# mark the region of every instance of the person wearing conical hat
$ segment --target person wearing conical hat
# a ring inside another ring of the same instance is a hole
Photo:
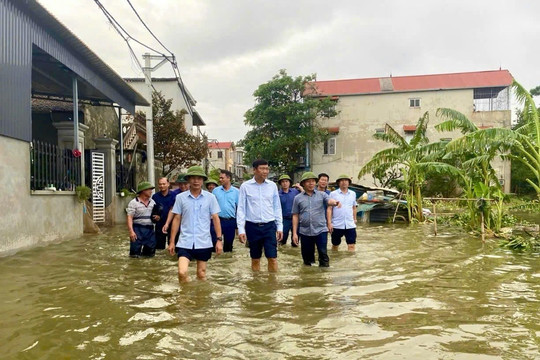
[[[327,226],[326,207],[340,206],[339,201],[332,199],[324,192],[315,190],[317,176],[312,172],[307,172],[302,175],[300,184],[305,190],[294,198],[292,211],[293,235],[293,241],[296,245],[300,242],[302,258],[305,265],[310,267],[315,261],[315,247],[317,248],[319,265],[321,267],[329,267],[329,258],[327,252],[327,238],[328,228]]]
[[[153,209],[156,203],[151,197],[154,187],[150,182],[144,181],[137,185],[137,196],[129,202],[127,209],[127,224],[129,232],[130,242],[130,256],[135,257],[146,256],[150,257],[155,255],[156,242],[153,221],[159,221],[159,215],[153,215]]]
[[[284,246],[287,242],[288,236],[292,229],[292,207],[294,199],[301,191],[294,187],[291,188],[292,182],[291,178],[288,175],[284,174],[278,178],[278,183],[281,188],[278,193],[280,198],[283,220],[283,237],[279,244]],[[291,238],[291,244],[294,248],[298,246],[292,241],[292,235]],[[298,186],[300,184],[295,184]]]
[[[218,215],[220,208],[214,195],[202,189],[204,181],[207,180],[207,176],[201,166],[192,166],[187,171],[185,178],[190,186],[189,190],[177,195],[172,211],[174,215],[171,227],[171,235],[168,249],[171,255],[177,254],[178,258],[178,278],[181,283],[189,281],[188,271],[190,260],[197,260],[197,278],[201,280],[206,279],[207,262],[210,258],[214,247],[210,232],[210,222],[213,223],[217,236],[217,242],[215,246],[215,251],[218,256],[223,249],[221,228]],[[181,224],[181,230],[177,245],[175,245],[174,238],[179,230]]]
[[[342,207],[334,209],[330,208],[328,210],[328,215],[331,219],[329,230],[331,234],[332,248],[334,250],[338,250],[342,237],[344,237],[349,251],[354,251],[357,237],[356,227],[357,223],[357,209],[356,196],[355,192],[349,189],[351,179],[347,174],[342,174],[335,180],[339,188],[330,193],[330,198],[338,200],[342,203]]]

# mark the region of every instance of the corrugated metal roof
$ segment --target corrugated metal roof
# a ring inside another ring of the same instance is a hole
[[[495,70],[493,71],[467,72],[459,73],[388,77],[378,78],[356,79],[321,81],[316,81],[315,83],[319,96],[328,96],[361,94],[368,94],[421,91],[452,89],[481,88],[486,87],[506,87],[512,84],[513,78],[508,70]]]
[[[121,94],[136,105],[146,106],[150,105],[145,98],[137,92],[129,85],[113,70],[93,52],[74,34],[35,0],[27,0],[23,1],[10,1],[24,13],[30,17],[33,21],[51,35],[57,41],[63,44],[73,53],[81,58],[85,64],[105,79]],[[114,101],[117,99],[110,99]]]

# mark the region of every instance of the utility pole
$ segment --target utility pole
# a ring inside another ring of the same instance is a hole
[[[152,101],[152,94],[153,90],[151,73],[156,70],[169,60],[168,57],[160,55],[152,55],[146,52],[143,56],[144,64],[143,71],[145,78],[145,83],[147,86],[147,100],[149,101],[150,105],[146,112],[146,129],[147,151],[148,181],[155,186],[154,152],[153,124]],[[151,64],[151,60],[161,60],[156,66],[152,67]]]

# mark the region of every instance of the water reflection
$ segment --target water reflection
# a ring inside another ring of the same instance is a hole
[[[0,259],[1,316],[0,345],[4,358],[25,359],[31,358],[150,359],[172,358],[289,359],[346,359],[441,358],[464,359],[531,359],[537,357],[539,349],[540,256],[515,254],[500,249],[493,243],[481,244],[479,240],[450,228],[440,228],[440,236],[434,237],[428,226],[409,227],[384,225],[359,227],[357,253],[330,252],[331,268],[303,267],[299,250],[287,246],[279,250],[279,274],[251,273],[248,249],[241,247],[208,263],[208,282],[194,281],[180,288],[176,275],[176,260],[162,252],[152,259],[131,259],[127,257],[128,246],[124,228],[115,228],[104,234],[38,248]]]

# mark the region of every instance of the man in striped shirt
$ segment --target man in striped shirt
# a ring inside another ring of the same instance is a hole
[[[155,255],[156,241],[153,222],[159,221],[159,215],[155,215],[152,222],[152,211],[156,203],[151,197],[154,186],[148,182],[144,181],[137,185],[137,196],[129,202],[127,209],[127,225],[129,230],[130,242],[130,256],[135,257],[146,256],[150,257]]]

